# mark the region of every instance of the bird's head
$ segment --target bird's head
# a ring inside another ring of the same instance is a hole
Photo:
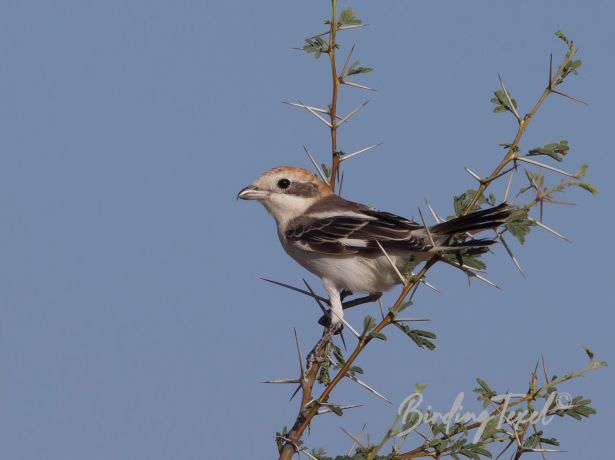
[[[250,185],[241,190],[237,195],[237,199],[250,200],[258,200],[274,218],[279,225],[287,222],[291,219],[301,214],[319,199],[332,193],[326,184],[306,169],[287,166],[279,166],[266,171]]]

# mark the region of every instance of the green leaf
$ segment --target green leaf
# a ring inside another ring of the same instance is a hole
[[[460,195],[454,196],[453,201],[454,208],[456,216],[459,216],[467,207],[473,199],[477,192],[477,191],[473,189],[469,189]],[[481,205],[487,202],[486,198],[481,195],[477,202],[470,210],[471,211],[479,210]]]
[[[366,315],[363,320],[363,334],[365,334],[371,330],[376,324],[376,320],[371,316],[370,315]]]
[[[582,62],[581,60],[569,60],[565,65],[562,71],[561,75],[555,83],[556,86],[562,84],[565,80],[570,74],[578,75],[578,68],[581,66]]]
[[[558,143],[552,143],[530,150],[527,155],[528,156],[546,155],[554,159],[559,162],[563,161],[563,157],[568,153],[569,147],[567,140],[563,140]]]
[[[590,406],[591,400],[589,399],[585,399],[581,396],[576,396],[571,400],[569,407],[560,409],[554,412],[561,417],[568,416],[577,420],[581,420],[597,413],[595,409]]]
[[[444,258],[458,263],[462,266],[466,266],[472,268],[483,270],[487,267],[485,263],[476,256],[464,254],[463,252],[459,252],[454,254],[445,254],[441,256]],[[481,248],[482,253],[486,252],[486,249]]]
[[[413,302],[409,300],[403,302],[402,303],[397,310],[397,313],[399,313],[411,306],[413,305]]]
[[[408,280],[412,278],[413,276],[413,270],[416,266],[418,264],[414,256],[410,256],[406,262],[401,272],[403,277]],[[400,310],[397,311],[401,311],[401,308]]]
[[[340,13],[338,21],[338,25],[355,25],[362,24],[362,21],[357,17],[352,8],[348,7],[348,8],[343,9]]]
[[[590,347],[584,346],[583,349],[586,353],[591,361],[593,361],[595,356],[591,349],[588,348]]]
[[[360,66],[360,61],[355,61],[348,69],[347,74],[348,76],[353,75],[364,73],[368,73],[372,71],[374,69],[370,67]]]
[[[598,194],[598,190],[596,187],[591,184],[584,182],[577,182],[573,184],[589,192],[594,195]]]
[[[495,113],[499,113],[508,111],[513,112],[513,109],[510,104],[511,101],[513,106],[516,110],[517,104],[516,100],[511,97],[510,102],[509,102],[508,98],[503,90],[498,90],[494,92],[494,96],[490,101],[496,106],[493,110]]]
[[[385,334],[378,332],[373,332],[369,334],[370,337],[385,341],[387,340],[387,338]]]
[[[556,36],[562,40],[567,44],[570,44],[570,41],[566,36],[561,30],[557,30],[555,33]]]
[[[415,344],[421,348],[426,348],[432,350],[436,348],[436,346],[431,339],[436,339],[436,335],[432,332],[416,329],[412,329],[408,326],[404,324],[396,323],[394,324],[406,334],[409,338],[415,342]]]
[[[529,219],[526,213],[519,215],[514,215],[509,219],[505,225],[511,235],[518,239],[521,244],[525,244],[525,239],[531,228],[535,223]]]
[[[328,53],[328,43],[321,37],[315,37],[313,38],[309,38],[305,40],[305,44],[302,48],[303,51],[313,54],[316,59],[320,58],[322,53]]]
[[[428,384],[416,384],[415,387],[415,392],[418,393],[422,393],[428,386]]]
[[[578,178],[585,176],[589,166],[586,164],[582,164],[578,171],[575,173],[575,177]]]
[[[321,167],[322,171],[325,176],[329,181],[331,177],[331,169],[327,164],[323,163],[322,162]]]

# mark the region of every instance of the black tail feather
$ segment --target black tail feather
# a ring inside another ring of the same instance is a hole
[[[504,224],[508,217],[512,214],[513,210],[506,202],[491,208],[476,211],[433,226],[429,229],[433,234],[448,237],[458,234],[468,232],[474,232],[483,230],[496,228]],[[485,242],[493,240],[469,240],[467,246],[479,246],[486,245]],[[478,244],[469,244],[473,242]]]

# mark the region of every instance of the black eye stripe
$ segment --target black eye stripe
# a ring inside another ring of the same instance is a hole
[[[318,193],[318,186],[310,182],[293,182],[289,189],[286,193],[292,194],[296,196],[307,197],[315,197]]]

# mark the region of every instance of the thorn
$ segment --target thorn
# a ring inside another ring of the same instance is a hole
[[[339,319],[341,320],[344,325],[346,325],[357,338],[360,338],[360,335],[344,318],[340,316],[331,308],[327,309],[323,306],[319,299],[305,279],[303,279],[304,282],[314,298],[316,300],[323,311],[325,313],[329,312],[335,315]]]
[[[544,200],[552,204],[567,205],[574,206],[577,204],[575,203],[570,201],[560,200],[555,200],[551,198],[547,197]]]
[[[502,288],[495,283],[489,280],[481,275],[477,273],[474,273],[474,276],[485,283],[499,290],[502,290]]]
[[[522,119],[517,111],[507,90],[504,84],[504,82],[500,74],[498,72],[498,77],[501,87],[507,98],[510,107],[514,115],[520,124],[522,121]]]
[[[341,74],[341,79],[343,80],[346,75],[348,69],[348,65],[351,57],[354,51],[355,47],[354,43],[353,45],[349,52],[344,64]]]
[[[535,223],[538,226],[558,237],[570,243],[572,242],[568,238],[547,226],[541,222],[529,216],[528,215],[528,219]]]
[[[316,112],[323,113],[328,115],[329,111],[327,110],[312,106],[308,106],[304,104],[299,104],[299,103],[283,101],[284,104],[289,105],[300,108],[310,109]]]
[[[353,439],[353,443],[349,450],[347,454],[347,456],[350,456],[357,443]],[[358,437],[360,438],[362,435],[366,427],[366,424],[364,424],[360,432]]]
[[[344,172],[342,172],[341,175],[340,183],[339,184],[338,190],[337,194],[341,196],[342,192],[342,190],[344,182]]]
[[[353,82],[345,80],[341,82],[342,84],[370,91],[376,91],[376,89],[360,84]]]
[[[513,169],[511,176],[510,174],[509,178],[505,191],[503,202],[507,202],[508,200],[509,195],[511,187],[514,174],[514,170]]]
[[[388,254],[382,246],[379,241],[375,240],[376,243],[379,247],[391,265],[394,269],[401,282],[401,283],[405,285],[407,281],[402,275],[399,271],[398,269],[391,259]]]
[[[365,27],[369,25],[368,24],[362,23],[363,24],[358,24],[344,25],[337,28],[337,31],[348,30]],[[329,34],[330,30],[325,31],[325,32],[308,37],[307,39],[312,39],[324,36]],[[294,48],[300,50],[304,50],[301,48]]]
[[[340,331],[340,338],[341,340],[345,351],[347,351],[347,348],[345,340],[343,333],[343,331]]]
[[[311,108],[312,107],[307,106],[300,101],[298,101],[301,106],[302,107],[306,109],[315,116],[319,119],[327,126],[331,129],[332,127],[331,123],[326,120],[317,112]]]
[[[501,234],[498,234],[498,236],[503,245],[517,268],[524,278],[526,278],[526,275],[524,271],[517,260],[509,246],[506,242]]]
[[[459,265],[458,263],[448,259],[442,258],[441,261],[452,266],[461,270],[469,277],[475,277],[480,280],[487,284],[500,290],[502,290],[498,285],[484,277],[477,272],[481,271],[470,267],[464,266]],[[468,281],[469,284],[469,278]]]
[[[381,314],[383,320],[385,317],[382,301],[382,300],[380,297],[378,300],[379,307]]]
[[[515,164],[515,165],[501,172],[495,176],[488,178],[490,179],[486,182],[490,183],[499,178],[505,175],[511,171],[516,170],[517,168],[516,161]],[[515,161],[516,160],[514,158],[513,161]]]
[[[311,287],[307,282],[305,279],[302,279],[304,283],[308,289],[312,297],[315,299],[323,313],[327,313],[330,309],[329,307],[329,309],[324,306],[320,300],[319,296],[317,296]]]
[[[535,165],[558,173],[575,179],[579,178],[575,175],[551,166],[532,160],[529,159],[525,157],[517,157],[516,159],[520,161]]]
[[[370,24],[363,23],[362,24],[346,25],[341,26],[337,28],[337,31],[345,30],[349,30],[359,28],[366,27]]]
[[[481,184],[483,183],[483,181],[480,176],[479,176],[467,167],[464,167],[465,170],[475,179]]]
[[[334,314],[342,321],[344,325],[348,327],[358,340],[362,336],[343,318],[338,315],[337,313],[332,310],[330,311]]]
[[[442,294],[442,292],[437,288],[435,286],[428,282],[423,278],[420,281],[426,286],[436,292],[440,294]],[[413,276],[416,276],[414,275],[416,274],[412,273]]]
[[[368,100],[366,101],[356,108],[345,117],[341,119],[337,124],[336,122],[336,127],[340,126],[347,121],[354,115],[359,111],[366,105],[370,102]],[[330,128],[331,126],[328,122],[327,124],[328,124]]]
[[[358,445],[363,449],[366,450],[368,449],[362,444],[358,438],[346,430],[342,427],[339,428],[348,436]]]
[[[545,380],[545,383],[549,383],[548,373],[546,367],[545,358],[544,360],[544,355],[541,355],[541,359],[542,363],[543,372]]]
[[[271,384],[299,384],[301,380],[295,379],[275,379],[271,380],[267,380],[260,383]]]
[[[347,160],[355,156],[370,150],[374,148],[378,147],[383,144],[382,143],[379,143],[372,145],[352,153],[340,157],[340,162]]]
[[[308,157],[318,173],[323,182],[329,186],[330,184],[328,180],[319,166],[313,157],[309,152],[306,146],[304,145],[303,144],[303,148]]]
[[[311,460],[319,460],[319,459],[311,454],[307,449],[304,448],[299,451],[300,452],[301,452],[308,456]]]
[[[295,287],[291,285],[264,278],[260,278],[261,280],[283,287],[301,293],[310,297],[315,297],[309,292]],[[319,300],[328,304],[329,300],[319,296],[316,296]]]
[[[301,381],[305,380],[305,370],[303,364],[303,357],[300,346],[298,335],[295,327],[294,329],[293,327],[296,344],[297,351],[300,365],[301,375]]]
[[[391,401],[376,390],[371,387],[364,382],[357,378],[350,375],[351,374],[346,374],[346,377],[355,382],[366,389],[382,399],[392,404],[392,401]]]
[[[499,460],[499,459],[510,447],[515,441],[512,438],[507,445],[504,448],[497,456],[495,459],[495,460]]]
[[[431,321],[431,319],[425,318],[408,317],[406,318],[397,318],[393,319],[393,322],[426,322]]]
[[[292,400],[296,395],[302,387],[300,384],[293,393],[290,398],[289,401],[293,401]]]
[[[589,103],[580,99],[577,98],[569,95],[558,90],[552,89],[551,88],[551,92],[567,98],[579,103],[581,103],[585,105],[589,105]]]
[[[435,250],[436,246],[429,228],[426,223],[422,214],[422,212],[420,208],[418,208],[418,210],[421,220],[426,232],[431,245]]]
[[[534,179],[531,172],[529,170],[525,169],[524,171],[531,186],[533,188],[540,194],[541,192],[541,190],[539,186]]]
[[[363,407],[363,405],[359,404],[353,404],[355,405],[340,406],[338,407],[342,410],[346,410],[354,408]],[[333,412],[333,410],[325,407],[326,408],[320,409],[319,408],[318,415],[320,415]]]
[[[552,91],[553,83],[552,73],[553,71],[553,56],[551,52],[550,56],[549,67],[549,77],[548,84],[547,86],[550,91]]]
[[[425,201],[432,216],[436,222],[436,223],[440,223],[443,222],[443,219],[442,219],[436,214],[434,210],[430,204],[426,199]]]

